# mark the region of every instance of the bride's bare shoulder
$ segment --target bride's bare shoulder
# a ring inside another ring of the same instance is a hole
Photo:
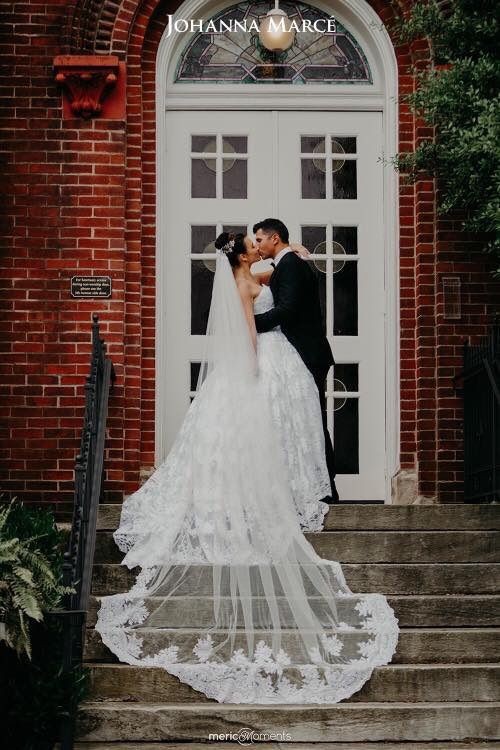
[[[243,298],[255,298],[258,294],[260,290],[260,286],[258,282],[251,281],[247,279],[237,279],[236,282],[238,290],[240,294]]]

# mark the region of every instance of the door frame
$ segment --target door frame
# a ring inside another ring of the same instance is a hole
[[[372,70],[373,83],[365,86],[325,84],[297,86],[255,84],[254,96],[248,97],[249,84],[172,84],[172,77],[177,57],[192,35],[184,34],[163,35],[159,44],[156,65],[156,297],[155,465],[164,457],[165,439],[163,428],[166,417],[166,379],[161,377],[165,370],[165,324],[162,313],[165,308],[164,292],[167,269],[162,249],[166,242],[167,229],[163,207],[168,199],[165,163],[166,123],[166,109],[199,110],[299,110],[336,111],[382,111],[382,127],[383,155],[387,160],[398,152],[398,105],[397,62],[391,40],[375,11],[363,0],[349,0],[349,5],[337,2],[335,11],[325,2],[311,3],[336,17],[351,32],[363,49]],[[386,166],[383,175],[384,269],[385,291],[385,319],[386,483],[385,504],[392,503],[392,480],[400,468],[400,363],[399,276],[399,184],[397,171]],[[231,3],[207,3],[202,0],[187,0],[175,11],[174,18],[208,18]]]

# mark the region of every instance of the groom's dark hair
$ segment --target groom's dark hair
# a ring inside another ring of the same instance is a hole
[[[283,243],[289,243],[289,232],[287,227],[281,220],[273,218],[267,218],[260,222],[256,223],[253,227],[253,232],[254,234],[260,229],[267,234],[277,233]]]

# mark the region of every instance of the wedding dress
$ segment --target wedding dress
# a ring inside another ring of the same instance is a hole
[[[314,464],[320,448],[321,418],[318,414],[315,435],[294,436],[298,443],[288,444],[277,419],[295,417],[306,426],[314,424],[305,414],[315,402],[294,350],[279,329],[259,335],[256,355],[227,256],[219,250],[207,333],[207,351],[200,371],[197,392],[167,458],[139,490],[125,500],[114,539],[125,555],[122,565],[142,568],[129,592],[102,597],[96,625],[104,644],[124,663],[162,668],[212,699],[225,703],[280,704],[336,703],[357,692],[370,677],[374,668],[391,662],[399,636],[398,620],[384,595],[373,593],[353,593],[347,586],[340,563],[321,558],[300,530],[300,499],[307,497],[307,481],[317,494],[323,491],[322,468],[311,475],[300,456],[302,450]],[[297,381],[297,392],[287,405],[282,389],[271,394],[264,380],[266,368],[276,367],[281,356],[283,365],[291,366],[291,381]],[[317,496],[301,515],[315,525],[322,520],[323,508]],[[262,290],[254,306],[260,312],[273,301],[271,291]],[[290,483],[290,468],[298,473]],[[282,412],[293,407],[294,415]]]
[[[303,531],[317,531],[323,528],[324,518],[330,506],[321,499],[331,494],[331,485],[326,463],[321,411],[316,384],[313,377],[295,348],[278,327],[270,331],[257,335],[257,357],[260,382],[264,391],[263,402],[269,404],[276,431],[279,436],[286,462],[292,500]],[[270,287],[264,285],[254,301],[254,314],[264,313],[275,305]]]

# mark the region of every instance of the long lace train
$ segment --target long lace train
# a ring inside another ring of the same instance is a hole
[[[96,628],[105,644],[125,663],[161,667],[218,702],[247,703],[336,703],[357,691],[369,679],[375,667],[391,662],[398,639],[398,622],[384,595],[373,593],[353,593],[347,585],[339,562],[320,558],[302,532],[290,496],[281,453],[272,439],[272,425],[265,410],[255,412],[251,400],[242,399],[237,421],[223,409],[217,410],[219,377],[210,376],[193,402],[169,457],[147,482],[125,501],[119,527],[113,535],[124,556],[123,565],[143,568],[129,592],[102,597]],[[209,415],[215,420],[209,432],[197,429]],[[260,439],[249,439],[245,422]]]
[[[147,482],[124,502],[119,528],[114,533],[114,540],[125,554],[122,565],[142,568],[129,592],[102,597],[95,628],[111,651],[124,663],[162,668],[210,698],[227,703],[335,703],[352,695],[369,679],[374,668],[391,662],[398,641],[398,622],[385,596],[374,593],[353,593],[347,585],[339,562],[322,559],[302,533],[291,493],[283,449],[261,387],[255,365],[255,355],[247,345],[248,331],[227,259],[218,257],[209,327],[215,367],[207,368],[169,455]]]
[[[216,566],[176,566],[161,570],[155,568],[143,571],[131,592],[104,598],[96,627],[104,642],[121,661],[134,665],[160,667],[207,696],[220,702],[269,704],[274,703],[335,703],[352,695],[369,679],[375,667],[389,663],[395,651],[398,637],[397,621],[384,596],[377,594],[353,594],[345,584],[339,564],[331,561],[295,563],[291,565],[284,560],[279,564]]]

